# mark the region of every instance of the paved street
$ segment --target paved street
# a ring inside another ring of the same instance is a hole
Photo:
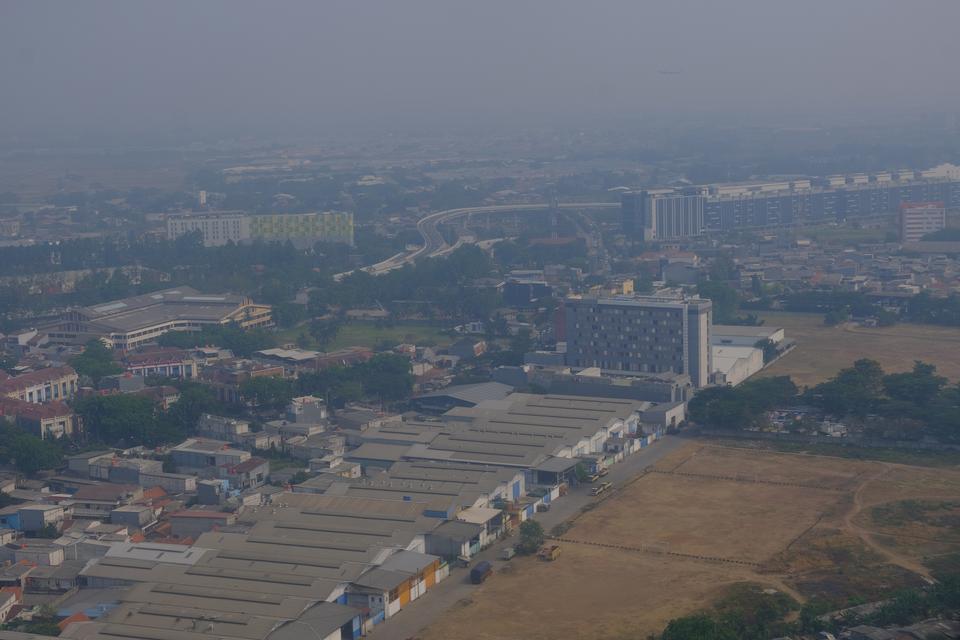
[[[368,637],[378,640],[404,640],[415,636],[460,600],[471,597],[474,587],[469,581],[469,569],[458,568],[451,570],[450,576],[422,597],[409,604],[395,616],[376,627]],[[605,480],[612,482],[615,488],[632,479],[644,469],[685,444],[686,440],[673,436],[666,436],[652,446],[637,453],[611,468]],[[572,490],[568,495],[553,502],[549,512],[536,514],[536,518],[548,533],[551,528],[577,514],[583,506],[596,499],[589,495],[590,484]],[[479,554],[476,560],[490,560],[494,566],[494,575],[489,579],[497,580],[496,571],[505,563],[497,559],[501,551],[507,544],[516,544],[516,535],[497,543]]]

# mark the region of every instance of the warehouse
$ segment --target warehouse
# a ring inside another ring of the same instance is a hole
[[[438,522],[423,515],[424,503],[284,493],[276,496],[271,506],[245,508],[234,525],[200,535],[194,546],[160,545],[130,545],[126,551],[113,551],[87,565],[80,574],[85,585],[98,587],[131,585],[120,606],[82,633],[76,624],[65,637],[93,639],[122,636],[159,638],[192,636],[166,635],[168,630],[186,630],[197,621],[238,615],[235,623],[245,625],[242,636],[253,640],[297,637],[298,622],[324,619],[331,623],[323,638],[355,638],[369,626],[391,615],[446,576],[448,567],[440,558],[426,554],[424,537]],[[340,608],[351,598],[360,599],[371,609],[366,620],[359,609]],[[373,593],[383,575],[392,575],[392,586],[385,592]],[[222,633],[221,620],[204,632]],[[370,605],[370,597],[381,597],[379,608]]]
[[[741,346],[754,347],[760,341],[768,340],[775,344],[783,343],[785,337],[785,333],[783,328],[763,326],[715,325],[712,326],[711,345],[720,346]]]
[[[449,428],[427,444],[413,444],[405,456],[408,460],[419,459],[502,466],[530,470],[551,456],[569,458],[603,452],[609,439],[624,439],[638,431],[640,412],[648,408],[650,403],[636,400],[577,396],[513,394],[504,400],[480,402],[476,407],[452,409],[443,416]]]
[[[764,363],[762,349],[745,346],[713,346],[714,375],[716,383],[732,386],[738,385],[751,376],[763,369]]]
[[[179,287],[133,297],[94,306],[74,309],[67,312],[56,322],[43,328],[54,344],[83,344],[94,338],[102,339],[118,350],[129,350],[154,341],[160,336],[170,331],[200,331],[205,326],[219,326],[234,323],[245,329],[273,327],[271,306],[255,303],[245,296],[226,294],[206,295],[188,287]]]
[[[429,413],[442,413],[457,407],[474,407],[480,402],[492,400],[504,400],[512,391],[512,387],[499,382],[484,382],[482,383],[449,386],[441,390],[419,396],[411,400],[411,404],[415,409]]]

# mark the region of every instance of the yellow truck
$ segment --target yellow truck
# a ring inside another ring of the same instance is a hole
[[[560,554],[561,547],[558,545],[544,545],[538,552],[538,556],[541,560],[548,561],[553,561],[557,559]]]

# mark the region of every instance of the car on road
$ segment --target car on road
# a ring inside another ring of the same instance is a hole
[[[516,554],[515,548],[512,546],[508,546],[501,551],[500,558],[506,561],[512,559]]]

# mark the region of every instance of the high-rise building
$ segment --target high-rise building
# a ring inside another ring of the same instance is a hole
[[[709,384],[712,367],[711,344],[712,302],[697,297],[681,298],[645,296],[620,296],[609,298],[568,298],[565,302],[565,334],[567,345],[567,365],[584,369],[595,367],[609,373],[626,374],[675,373],[688,375],[694,386],[701,387]]]
[[[230,211],[175,214],[167,217],[167,238],[172,240],[192,232],[201,232],[204,246],[222,246],[229,242],[242,243],[258,239],[281,242],[291,241],[299,248],[307,248],[317,242],[340,242],[352,245],[354,241],[354,229],[353,214],[348,212],[325,212],[248,215],[242,212]]]
[[[900,237],[902,242],[915,242],[921,240],[925,235],[944,229],[946,224],[946,212],[943,202],[920,202],[916,203],[905,203],[900,206]]]
[[[621,211],[624,229],[632,237],[646,241],[686,238],[702,235],[704,228],[704,196],[697,194],[678,193],[671,189],[658,189],[624,193],[621,202]]]
[[[173,240],[189,233],[200,232],[205,247],[223,246],[230,242],[237,244],[251,240],[250,233],[249,217],[242,212],[214,212],[197,214],[179,214],[167,216],[167,239]]]
[[[253,238],[261,238],[268,241],[280,241],[307,242],[311,244],[318,241],[329,242],[340,242],[352,245],[354,240],[354,227],[353,214],[348,212],[332,212],[294,213],[259,215],[252,216],[250,220],[250,233]]]
[[[892,215],[905,203],[942,202],[946,209],[960,209],[960,166],[941,165],[921,172],[911,170],[883,171],[872,174],[835,175],[820,179],[795,179],[761,183],[703,185],[628,192],[622,195],[621,208],[624,233],[631,239],[666,240],[700,235],[705,232],[757,228],[775,228],[806,224],[819,224]]]

